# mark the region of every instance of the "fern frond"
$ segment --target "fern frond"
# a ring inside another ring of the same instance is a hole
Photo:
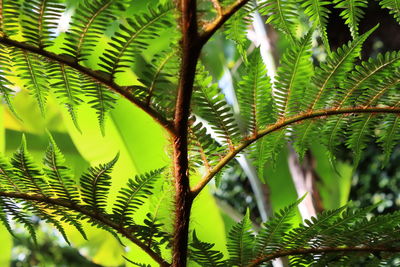
[[[276,156],[281,150],[287,142],[286,136],[288,132],[287,128],[282,130],[271,133],[256,142],[250,150],[251,151],[250,156],[253,160],[253,163],[257,169],[258,177],[265,177],[265,166],[267,162],[272,162],[273,165],[276,159]]]
[[[364,90],[360,96],[357,100],[358,104],[366,107],[379,105],[379,104],[391,106],[394,103],[391,103],[391,95],[396,95],[399,93],[395,90],[399,88],[400,80],[400,66],[395,70],[392,71],[390,76],[385,77],[381,80],[375,80],[375,86]]]
[[[381,146],[382,147],[385,154],[385,158],[384,163],[387,164],[390,158],[391,153],[393,149],[400,139],[400,117],[391,113],[384,118],[382,127],[381,127],[379,132],[378,133],[378,137],[379,135],[378,141]]]
[[[158,32],[162,29],[172,26],[170,14],[172,9],[171,5],[157,7],[156,9],[149,9],[148,13],[141,14],[136,16],[133,19],[127,18],[127,26],[120,24],[119,29],[111,39],[113,41],[109,42],[110,48],[106,50],[100,58],[101,62],[99,65],[105,70],[113,76],[117,73],[122,71],[122,68],[130,67],[134,60],[134,56],[140,53],[148,47],[151,40],[159,36]]]
[[[195,168],[204,166],[208,171],[216,164],[217,164],[224,153],[226,149],[222,146],[208,134],[206,129],[201,122],[195,122],[193,118],[193,123],[189,130],[189,152],[190,164]]]
[[[69,29],[65,38],[64,47],[62,48],[64,52],[74,57],[79,61],[85,59],[92,54],[95,48],[96,44],[104,34],[105,31],[112,21],[116,20],[119,14],[123,12],[125,8],[123,1],[105,0],[83,0],[77,8],[75,13],[72,17]]]
[[[113,208],[114,216],[122,223],[129,223],[133,220],[132,216],[140,206],[144,203],[144,199],[153,194],[152,190],[155,182],[160,176],[164,169],[165,168],[161,168],[150,172],[143,175],[138,175],[133,179],[128,180],[128,188],[123,188],[119,191],[119,195],[117,197],[116,203]]]
[[[254,254],[256,257],[265,254],[269,254],[281,249],[283,242],[283,238],[286,232],[287,232],[293,227],[291,222],[295,214],[298,204],[303,200],[305,196],[304,196],[295,202],[287,207],[286,207],[278,212],[270,219],[264,224],[261,230],[256,237],[255,243]]]
[[[6,103],[10,111],[18,118],[19,118],[18,114],[16,112],[11,99],[14,95],[15,92],[10,87],[14,85],[13,84],[7,77],[13,76],[11,68],[12,68],[11,52],[9,48],[5,46],[1,45],[0,46],[0,93],[3,99]]]
[[[13,51],[12,60],[14,61],[14,65],[16,69],[16,73],[23,83],[24,87],[28,89],[31,95],[33,95],[37,102],[41,112],[44,117],[45,113],[45,109],[49,88],[49,82],[45,72],[46,67],[43,59],[36,55],[27,53],[26,51],[16,50]]]
[[[393,51],[395,52],[388,52],[384,54],[378,54],[375,59],[371,58],[367,61],[362,62],[361,64],[356,66],[349,76],[342,83],[334,100],[338,108],[355,104],[358,98],[363,92],[373,88],[383,79],[390,76],[400,65],[400,52]]]
[[[230,266],[245,266],[249,263],[252,258],[252,254],[253,254],[252,250],[254,243],[254,236],[251,230],[252,227],[248,210],[244,218],[240,222],[233,226],[228,235],[228,240],[227,247],[230,257],[228,262]]]
[[[359,116],[352,122],[351,127],[351,133],[349,138],[347,141],[347,146],[353,150],[355,155],[355,159],[354,160],[356,166],[360,159],[361,154],[362,150],[366,147],[366,142],[372,134],[373,127],[376,122],[378,118],[372,115]]]
[[[15,175],[14,170],[12,166],[9,162],[7,158],[0,156],[0,186],[2,190],[7,191],[20,191],[18,184],[14,181],[15,177]]]
[[[297,204],[284,209],[277,217],[266,224],[259,235],[268,234],[256,239],[256,248],[270,248],[263,253],[256,255],[247,266],[259,266],[279,257],[289,256],[291,266],[349,266],[348,263],[353,261],[353,257],[360,257],[360,254],[383,253],[394,256],[398,253],[399,227],[398,220],[400,213],[396,212],[392,214],[373,217],[368,220],[369,212],[375,207],[369,207],[361,209],[349,209],[341,208],[324,212],[317,217],[314,217],[297,227],[293,227],[293,223],[284,216],[293,213],[293,208],[297,206]],[[266,239],[262,237],[269,237],[269,233],[273,234],[277,233],[278,240]],[[379,263],[385,260],[380,258],[374,263]]]
[[[276,82],[274,84],[274,99],[276,103],[276,107],[279,113],[280,118],[290,116],[297,114],[301,99],[303,98],[305,88],[306,88],[313,73],[313,68],[311,60],[311,32],[310,32],[305,36],[283,55],[280,65],[277,72]]]
[[[358,35],[359,22],[363,17],[365,12],[364,12],[362,8],[366,8],[368,5],[368,1],[366,0],[334,0],[335,8],[345,9],[340,13],[340,15],[345,21],[345,25],[346,23],[349,27],[353,39],[357,37]]]
[[[29,44],[30,43],[41,48],[47,47],[51,45],[52,41],[55,37],[55,32],[57,28],[59,19],[64,11],[65,6],[56,0],[30,0],[28,1],[23,1],[22,12],[22,34]]]
[[[200,241],[197,236],[195,231],[193,231],[192,241],[190,244],[190,252],[189,257],[201,266],[206,267],[223,267],[227,266],[227,262],[223,260],[223,254],[219,251],[213,250],[214,244],[209,243]]]
[[[379,3],[379,5],[383,8],[389,9],[389,13],[393,15],[393,16],[400,25],[400,0],[380,0]]]
[[[322,141],[327,148],[329,157],[331,161],[335,158],[336,148],[338,145],[343,143],[346,137],[345,137],[348,130],[347,127],[349,123],[350,118],[345,115],[338,115],[340,116],[335,116],[328,118],[325,122],[322,129]]]
[[[296,30],[298,22],[298,17],[297,10],[296,1],[290,0],[266,0],[262,2],[259,10],[261,14],[268,17],[266,23],[271,23],[274,27],[280,31],[294,44],[296,39]]]
[[[110,174],[117,160],[118,160],[119,154],[117,154],[115,158],[109,162],[105,164],[101,164],[96,167],[90,167],[86,173],[82,175],[80,179],[82,200],[92,209],[97,210],[104,211],[105,207],[107,203],[107,195],[111,185],[111,179]]]
[[[291,136],[292,137],[294,142],[293,145],[295,149],[298,154],[300,159],[303,159],[305,153],[308,149],[313,138],[317,135],[319,130],[322,123],[320,120],[311,120],[311,119],[304,122],[302,124],[296,125],[294,126],[293,133]]]
[[[329,1],[311,0],[304,0],[301,5],[304,9],[304,12],[310,19],[314,24],[315,27],[319,30],[321,37],[322,40],[326,50],[328,51],[328,54],[330,54],[330,47],[327,34],[327,29],[326,31],[328,20],[329,14],[330,12],[327,6],[331,4],[331,2]]]
[[[240,110],[241,117],[246,130],[246,134],[255,135],[260,129],[264,128],[267,124],[272,122],[273,118],[272,114],[272,92],[270,80],[260,54],[260,52],[257,48],[251,55],[247,67],[247,75],[243,76],[237,89],[237,94]]]
[[[193,93],[193,110],[195,114],[206,120],[210,123],[211,127],[225,143],[232,149],[234,145],[240,138],[240,134],[238,126],[233,115],[232,109],[227,104],[224,95],[220,93],[217,85],[212,83],[212,78],[204,72],[200,72],[195,83],[195,90]]]
[[[93,82],[88,77],[84,77],[83,87],[85,94],[90,100],[88,103],[96,112],[103,137],[105,134],[105,122],[107,114],[110,111],[114,108],[117,100],[116,95],[111,91],[106,88],[102,85],[98,83]]]
[[[317,215],[317,217],[312,217],[311,220],[305,220],[304,224],[301,225],[297,228],[291,230],[285,237],[285,245],[290,248],[299,248],[303,246],[308,246],[310,242],[317,242],[317,239],[313,240],[318,237],[320,229],[328,228],[333,222],[337,222],[337,220],[342,212],[344,211],[345,207],[343,207],[336,209],[323,212]]]
[[[78,73],[69,67],[62,64],[58,64],[54,63],[49,66],[47,73],[49,77],[53,81],[50,85],[61,104],[65,105],[76,128],[80,131],[80,128],[78,124],[76,108],[82,101],[80,97],[83,93],[82,86],[82,82]]]
[[[328,101],[327,96],[330,92],[334,88],[344,80],[348,73],[353,67],[353,62],[360,54],[362,44],[366,39],[377,27],[376,26],[370,30],[346,45],[342,46],[338,50],[331,54],[326,63],[322,63],[320,67],[316,69],[314,77],[312,79],[312,84],[307,90],[304,103],[307,105],[309,110],[318,109],[324,107],[327,101]]]
[[[161,226],[162,228],[163,224],[158,222],[157,217],[154,217],[151,213],[147,213],[146,217],[143,221],[144,225],[136,225],[133,227],[136,237],[149,247],[150,247],[157,253],[161,254],[160,246],[167,243],[168,247],[171,240],[171,235],[166,232],[162,231]]]
[[[251,24],[253,20],[252,13],[253,5],[250,1],[245,5],[229,19],[225,25],[226,28],[224,32],[226,36],[226,38],[232,40],[236,45],[237,50],[242,58],[247,62],[247,47],[249,42],[247,38],[247,31]]]
[[[20,1],[6,0],[4,0],[0,2],[0,36],[12,36],[18,31],[20,11],[21,4]]]
[[[71,170],[65,166],[65,159],[63,155],[59,149],[52,136],[49,134],[50,143],[46,151],[44,160],[44,164],[47,168],[44,169],[45,173],[47,177],[53,193],[57,195],[60,199],[64,199],[79,203],[79,195],[72,176]]]
[[[35,243],[37,243],[37,238],[33,223],[27,216],[25,211],[22,211],[20,207],[14,202],[10,199],[2,197],[0,197],[0,209],[5,213],[10,216],[15,221],[23,225],[25,229],[29,232],[30,236],[34,242]],[[10,230],[8,227],[6,228]],[[9,233],[12,233],[13,235],[12,231]]]
[[[14,168],[15,179],[15,184],[17,184],[19,188],[32,193],[36,193],[42,195],[46,195],[50,192],[49,187],[44,177],[43,173],[34,162],[31,155],[27,150],[26,139],[23,134],[21,144],[18,150],[14,154],[11,162]]]
[[[161,52],[153,56],[150,63],[146,64],[146,68],[141,69],[137,71],[138,79],[142,84],[133,87],[137,90],[138,97],[149,106],[153,106],[167,117],[167,118],[172,119],[174,114],[176,91],[178,81],[177,79],[179,71],[179,61],[176,55],[177,51],[174,47],[173,49]]]

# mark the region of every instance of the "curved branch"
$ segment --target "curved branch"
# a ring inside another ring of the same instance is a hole
[[[351,107],[339,109],[334,108],[322,110],[315,110],[311,112],[301,113],[299,115],[293,116],[277,122],[260,131],[254,136],[250,137],[244,141],[233,150],[226,154],[218,164],[204,176],[198,184],[194,186],[191,190],[193,197],[196,197],[200,192],[208,183],[214,176],[217,173],[231,160],[251,144],[269,133],[274,132],[293,124],[301,122],[308,119],[321,118],[328,116],[344,114],[377,113],[387,113],[400,114],[400,107],[394,106],[396,107]]]
[[[222,27],[223,24],[241,8],[251,0],[237,0],[237,1],[227,8],[220,11],[220,13],[215,20],[205,26],[204,32],[200,35],[200,41],[203,45],[204,44],[209,40],[218,29]]]
[[[373,247],[361,246],[359,247],[334,247],[312,248],[295,249],[278,252],[272,254],[264,255],[255,260],[250,263],[247,267],[254,267],[277,258],[288,256],[301,255],[313,254],[332,253],[341,253],[339,252],[350,253],[358,252],[363,253],[374,253],[372,254],[384,252],[395,253],[400,253],[400,248],[388,247]]]
[[[174,135],[174,129],[171,123],[167,120],[159,113],[144,103],[135,98],[130,92],[130,87],[125,87],[117,85],[113,80],[111,75],[103,72],[93,70],[89,68],[83,66],[76,62],[76,58],[70,56],[64,55],[59,55],[39,48],[32,45],[21,42],[16,41],[5,37],[0,37],[0,44],[3,44],[7,46],[14,47],[18,48],[24,51],[40,55],[52,61],[67,65],[72,68],[100,83],[107,87],[111,90],[119,94],[144,111],[152,117],[156,121],[161,125],[169,132]]]
[[[64,200],[47,197],[40,195],[36,195],[17,192],[4,192],[0,191],[0,196],[9,198],[40,202],[57,206],[61,206],[85,215],[99,222],[112,228],[125,237],[131,241],[140,248],[144,251],[158,263],[162,266],[170,266],[170,264],[148,246],[131,234],[130,230],[121,226],[117,223],[113,221],[103,214],[93,211],[83,206],[70,202]]]

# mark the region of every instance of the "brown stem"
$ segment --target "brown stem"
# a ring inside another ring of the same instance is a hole
[[[190,212],[193,200],[190,191],[188,167],[188,120],[190,113],[190,105],[197,63],[202,45],[201,47],[199,40],[197,22],[197,13],[196,0],[180,0],[178,7],[181,13],[180,23],[182,34],[181,46],[182,52],[182,61],[180,71],[180,77],[174,119],[174,128],[175,136],[173,137],[174,159],[175,197],[175,219],[174,230],[173,251],[172,266],[179,267],[185,267],[187,263],[187,251],[189,230]]]
[[[129,229],[124,227],[113,221],[105,214],[93,211],[81,205],[76,204],[70,201],[66,201],[61,199],[52,198],[41,195],[28,194],[24,193],[16,192],[4,192],[0,191],[0,196],[9,198],[40,202],[51,205],[64,207],[77,212],[93,219],[100,223],[108,226],[115,230],[123,236],[130,240],[144,251],[150,256],[158,263],[162,266],[170,266],[170,264],[148,246],[141,241],[135,237]]]
[[[40,55],[48,59],[59,63],[64,64],[74,69],[109,88],[111,90],[121,95],[140,108],[148,114],[155,120],[160,124],[169,132],[173,135],[173,128],[170,122],[166,120],[163,116],[153,109],[137,99],[135,97],[130,91],[129,87],[124,87],[117,85],[109,74],[102,72],[92,70],[77,63],[76,58],[69,56],[56,54],[34,46],[29,44],[24,43],[9,39],[5,37],[0,37],[0,43],[9,46],[18,48],[24,51]]]
[[[341,253],[339,252],[348,253],[354,253],[358,252],[363,253],[372,253],[374,254],[383,252],[396,253],[400,253],[400,248],[388,247],[373,247],[362,246],[358,247],[332,247],[314,248],[292,249],[293,250],[279,251],[272,254],[264,255],[255,260],[246,267],[253,267],[258,266],[263,263],[267,262],[280,257],[299,255],[319,254],[324,253]]]
[[[236,146],[234,150],[227,153],[217,165],[203,177],[201,181],[191,189],[194,198],[200,191],[201,191],[214,176],[217,173],[231,160],[238,154],[250,145],[259,139],[268,134],[282,129],[290,125],[301,122],[308,119],[313,119],[322,118],[328,116],[344,114],[381,114],[387,113],[398,114],[400,113],[400,109],[397,105],[393,107],[349,107],[338,109],[334,108],[321,110],[316,110],[309,112],[303,112],[298,115],[287,118],[269,126],[263,130],[259,131],[256,136],[252,136],[247,139],[240,144]]]
[[[221,28],[224,23],[242,7],[251,0],[237,0],[237,1],[227,8],[222,10],[219,16],[213,21],[205,26],[204,32],[202,34],[200,39],[202,44],[205,44],[218,29]]]

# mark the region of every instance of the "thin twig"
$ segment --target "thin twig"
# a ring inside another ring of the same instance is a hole
[[[222,10],[221,14],[215,18],[215,20],[205,25],[204,32],[201,34],[200,39],[200,43],[205,44],[219,28],[221,28],[224,23],[232,16],[242,7],[250,1],[251,0],[237,0],[237,1],[227,8]]]
[[[217,165],[202,178],[200,182],[191,189],[193,197],[197,196],[199,193],[217,173],[237,155],[250,145],[259,139],[270,133],[280,130],[290,125],[301,122],[308,119],[312,119],[323,118],[327,116],[337,115],[342,114],[369,114],[367,113],[376,114],[389,113],[396,114],[400,113],[400,107],[363,107],[353,107],[338,109],[335,108],[322,110],[317,110],[310,112],[304,112],[286,119],[278,122],[269,126],[263,130],[259,131],[256,136],[252,136],[248,138],[240,144],[236,146],[234,150],[227,153]]]
[[[41,202],[47,204],[64,207],[74,211],[85,215],[97,221],[102,224],[109,226],[141,248],[144,251],[158,263],[162,266],[170,266],[170,264],[148,246],[134,236],[129,229],[123,227],[119,224],[113,221],[105,214],[93,211],[81,205],[76,204],[70,201],[66,201],[61,199],[52,198],[41,195],[33,194],[29,194],[17,192],[4,192],[0,191],[0,196],[9,198],[26,200],[30,201]]]
[[[220,0],[211,0],[212,3],[217,12],[218,16],[221,16],[222,14],[222,7],[219,1]]]
[[[11,47],[15,47],[27,52],[37,54],[42,56],[52,61],[67,65],[72,68],[100,83],[107,87],[111,90],[121,95],[151,116],[151,117],[161,125],[169,132],[174,135],[173,125],[167,120],[159,113],[150,107],[146,105],[146,103],[139,101],[130,91],[130,87],[125,87],[117,85],[112,78],[112,76],[104,72],[95,71],[83,66],[76,62],[76,58],[69,56],[63,55],[59,55],[39,48],[29,44],[9,39],[5,37],[0,37],[0,43]]]

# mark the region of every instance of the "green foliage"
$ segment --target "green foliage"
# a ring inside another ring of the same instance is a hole
[[[14,116],[18,117],[12,101],[18,87],[30,93],[43,116],[47,113],[53,96],[69,114],[79,132],[82,125],[80,117],[82,106],[89,106],[96,113],[102,135],[106,135],[105,116],[118,105],[117,93],[136,105],[153,118],[168,132],[174,151],[173,175],[183,174],[183,179],[174,178],[176,199],[188,195],[183,203],[191,203],[211,179],[219,176],[235,157],[247,151],[260,177],[264,177],[266,164],[274,164],[276,154],[290,141],[300,156],[304,156],[312,142],[321,141],[333,160],[337,146],[344,144],[354,151],[356,164],[371,138],[376,136],[388,160],[393,148],[400,139],[399,114],[400,53],[395,50],[364,61],[360,60],[362,45],[378,26],[359,34],[360,22],[369,3],[363,0],[317,1],[267,0],[257,4],[252,1],[216,1],[201,3],[194,26],[185,24],[181,13],[187,6],[175,7],[171,1],[152,1],[152,8],[141,4],[137,11],[131,12],[141,3],[112,0],[79,1],[72,10],[70,1],[48,0],[2,0],[0,4],[0,94]],[[82,221],[111,233],[118,239],[122,237],[129,239],[161,265],[169,265],[169,249],[178,235],[179,221],[175,224],[175,230],[168,229],[174,218],[160,216],[158,209],[150,211],[143,208],[157,189],[169,193],[159,182],[169,168],[154,170],[130,179],[117,193],[111,205],[113,174],[119,155],[107,163],[91,166],[78,180],[51,136],[41,167],[28,151],[24,136],[21,145],[11,158],[0,156],[0,219],[8,230],[13,233],[11,220],[24,226],[35,241],[34,216],[54,226],[68,243],[66,225],[73,226],[86,239]],[[399,213],[368,218],[369,209],[353,210],[346,207],[324,212],[295,227],[293,220],[299,200],[265,222],[258,234],[254,233],[249,213],[229,231],[227,245],[228,259],[211,243],[201,241],[193,229],[189,257],[202,266],[257,266],[286,255],[293,266],[343,264],[351,262],[357,257],[357,253],[378,255],[374,262],[382,262],[393,255],[388,252],[399,252]],[[234,47],[244,61],[234,82],[234,96],[229,97],[208,72],[206,63],[196,60],[201,48],[225,21],[224,35],[235,42]],[[268,77],[261,51],[250,46],[246,35],[254,19],[253,11],[268,16],[267,22],[287,36],[291,46],[284,51],[275,77]],[[331,52],[327,30],[331,6],[342,10],[340,15],[350,29],[353,39]],[[399,21],[398,0],[379,2]],[[66,33],[59,33],[60,21],[67,11],[73,13]],[[326,59],[318,61],[313,50],[318,44],[318,33],[326,53]],[[176,213],[190,214],[190,207],[177,207],[179,201],[167,200],[175,206]],[[190,34],[178,42],[181,34],[198,28],[199,32]],[[185,178],[203,174],[198,184]],[[148,266],[147,262],[142,264],[127,258],[128,262],[141,266]],[[128,144],[137,140],[124,139]],[[178,95],[185,101],[177,101]]]
[[[283,256],[293,255],[289,258],[291,266],[306,266],[310,265],[323,266],[328,263],[337,262],[350,262],[358,257],[372,253],[376,256],[374,264],[384,263],[395,255],[382,254],[378,251],[374,252],[369,250],[374,245],[378,244],[383,248],[395,248],[397,245],[398,233],[392,229],[398,229],[399,225],[397,221],[399,216],[399,212],[388,215],[375,217],[368,219],[368,213],[372,208],[354,210],[346,207],[324,212],[298,226],[294,225],[292,220],[297,206],[302,198],[280,211],[264,225],[254,240],[248,215],[231,229],[227,246],[230,254],[228,266],[258,266]],[[225,266],[222,253],[213,249],[213,244],[202,242],[194,236],[191,247],[196,249],[196,255],[191,258],[203,266]],[[352,253],[350,248],[358,248],[359,254]]]
[[[151,185],[161,176],[163,169],[159,169],[135,178],[135,180],[129,180],[128,187],[123,189],[119,192],[113,213],[106,212],[107,194],[111,187],[111,179],[110,172],[118,159],[118,155],[108,163],[89,168],[80,178],[80,191],[78,191],[78,184],[72,179],[70,170],[65,165],[64,157],[50,135],[50,143],[43,159],[44,164],[43,169],[36,165],[27,150],[25,137],[23,137],[21,146],[12,158],[10,165],[7,158],[2,157],[0,161],[1,179],[0,208],[1,206],[0,218],[7,228],[13,234],[8,217],[24,226],[30,233],[33,239],[37,239],[31,217],[35,216],[53,225],[64,237],[68,241],[65,230],[65,223],[74,226],[86,239],[86,235],[81,224],[82,220],[86,220],[95,226],[113,233],[117,237],[117,232],[126,231],[123,229],[136,229],[134,235],[144,246],[157,247],[169,241],[168,234],[162,231],[163,224],[150,214],[144,221],[142,225],[135,223],[133,219],[134,212],[139,209],[154,189]]]

